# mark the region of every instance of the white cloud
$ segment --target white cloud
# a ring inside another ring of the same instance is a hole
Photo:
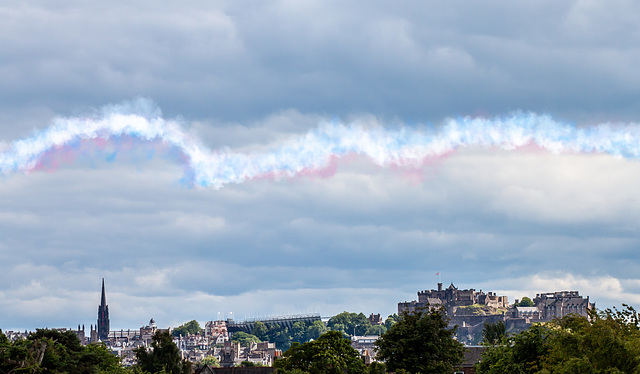
[[[559,291],[579,291],[582,296],[589,296],[591,302],[596,302],[597,309],[603,309],[613,307],[621,307],[622,303],[636,305],[640,303],[640,296],[633,289],[629,290],[625,285],[638,284],[639,279],[630,279],[618,278],[611,275],[597,276],[580,275],[556,271],[554,272],[546,272],[510,279],[502,279],[498,282],[494,281],[483,282],[483,287],[488,287],[484,290],[494,290],[500,294],[508,295],[510,302],[528,295],[532,300],[536,294]],[[509,284],[510,288],[505,288],[504,284]]]

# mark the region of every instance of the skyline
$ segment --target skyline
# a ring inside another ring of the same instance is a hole
[[[598,2],[588,1],[518,3],[499,1],[446,4],[434,1],[382,2],[270,1],[262,3],[215,1],[86,4],[72,1],[0,2],[0,214],[0,328],[72,327],[94,322],[104,276],[113,329],[131,328],[154,318],[159,326],[177,326],[187,321],[215,319],[218,312],[239,315],[335,314],[345,311],[392,314],[399,302],[413,299],[417,290],[435,287],[439,271],[445,284],[493,291],[513,298],[563,290],[578,290],[602,308],[627,303],[639,307],[640,169],[637,150],[640,125],[640,74],[638,70],[640,5],[627,1]],[[145,127],[150,135],[115,126],[116,117]],[[455,125],[478,137],[453,137]],[[39,147],[19,148],[28,140]]]
[[[238,318],[239,316],[233,314],[233,312],[225,313],[218,312],[216,318],[206,321],[197,321],[203,325],[207,322],[216,321],[234,321],[237,323],[272,320],[274,318],[282,318],[306,316],[316,316],[323,319],[329,319],[335,316],[323,316],[318,313],[295,314],[285,315],[273,315],[253,314]],[[98,306],[98,313],[97,323],[93,323],[89,324],[89,332],[96,331],[97,336],[100,336],[101,332],[105,334],[119,330],[109,329],[110,322],[105,287],[105,281],[102,277],[102,284],[100,302]],[[434,292],[441,289],[444,284],[438,283],[435,289],[422,289],[417,291],[418,297],[413,299],[419,299],[421,293],[429,291]],[[61,326],[42,326],[35,329],[64,328],[75,329],[75,327]],[[576,292],[579,297],[585,299],[587,303],[590,303],[588,295],[579,295],[579,290],[572,290],[571,292]],[[153,316],[147,325],[142,321],[139,327],[141,328],[155,323]],[[548,293],[542,292],[535,294],[534,302],[538,296],[552,294],[557,292],[552,292]],[[403,308],[407,308],[407,304],[415,303],[416,300],[403,302]],[[78,330],[86,331],[85,324],[78,324]],[[23,330],[9,330],[5,329],[4,332],[20,332]],[[383,321],[389,316],[380,315]],[[176,328],[180,326],[166,326],[166,328]],[[481,294],[483,290],[473,290]],[[515,302],[520,299],[513,299],[511,305]],[[191,321],[186,321],[180,325],[186,324]],[[344,313],[352,313],[352,311],[344,311]],[[559,292],[568,292],[567,289]],[[401,303],[397,303],[399,309]],[[502,296],[495,293],[493,295]],[[372,315],[377,313],[368,313]],[[365,314],[362,312],[355,312],[360,313]]]

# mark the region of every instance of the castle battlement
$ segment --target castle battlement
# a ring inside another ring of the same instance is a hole
[[[411,312],[418,308],[432,307],[440,304],[452,312],[455,307],[471,306],[477,304],[495,308],[509,308],[508,296],[499,296],[493,292],[484,293],[482,290],[468,289],[464,290],[458,289],[452,282],[445,290],[442,283],[437,283],[437,289],[418,291],[418,301],[404,302],[398,304],[398,313],[405,311]]]

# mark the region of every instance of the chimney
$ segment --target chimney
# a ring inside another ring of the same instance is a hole
[[[438,291],[442,291],[442,288],[443,284],[441,283],[437,283],[438,289]]]

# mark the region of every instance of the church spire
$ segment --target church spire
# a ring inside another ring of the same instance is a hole
[[[104,278],[102,278],[102,291],[101,302],[101,306],[106,306],[106,296],[105,291]]]
[[[104,278],[102,280],[102,288],[101,303],[98,308],[98,312],[97,329],[98,339],[105,341],[107,340],[109,333],[110,324],[109,317],[109,313],[108,306],[106,302],[106,295],[105,291]]]

